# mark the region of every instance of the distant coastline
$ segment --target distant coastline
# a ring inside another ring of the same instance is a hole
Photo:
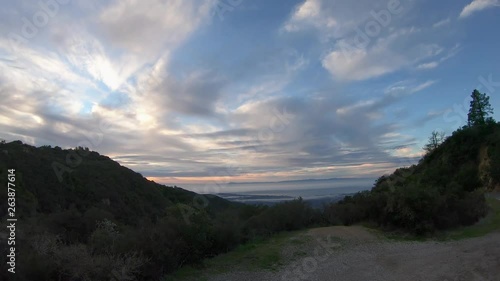
[[[310,179],[292,180],[278,181],[258,182],[230,182],[227,184],[231,185],[242,184],[240,185],[249,184],[274,184],[291,183],[312,182],[318,182],[339,181],[343,181],[364,180],[374,180],[374,178],[329,178],[325,179]]]
[[[257,183],[244,185],[234,184],[232,186],[243,188],[243,187],[262,188],[266,187],[267,189],[258,190],[242,191],[221,192],[214,194],[230,201],[255,205],[273,205],[282,202],[301,198],[315,208],[319,208],[324,205],[341,200],[346,196],[354,194],[358,192],[371,189],[370,183],[373,179],[356,179],[356,181],[352,180],[345,182],[348,184],[339,184],[339,181],[334,180],[292,181],[276,183]]]
[[[242,193],[255,192],[267,195],[290,195],[290,193],[299,193],[301,197],[304,197],[301,191],[316,190],[322,194],[325,193],[321,191],[332,189],[336,191],[335,193],[349,193],[370,189],[375,181],[375,178],[331,178],[327,179],[293,180],[273,182],[236,182],[213,184],[215,183],[199,184],[188,184],[180,185],[181,188],[199,193],[214,194],[214,195],[228,193]],[[293,196],[300,196],[296,194],[293,194]]]

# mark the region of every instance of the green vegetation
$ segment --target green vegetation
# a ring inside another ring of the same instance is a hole
[[[332,223],[349,224],[366,221],[388,230],[401,230],[418,235],[422,235],[468,225],[472,225],[487,214],[488,209],[484,194],[488,190],[492,190],[500,184],[500,154],[498,144],[500,144],[500,124],[496,123],[489,115],[492,111],[486,96],[474,90],[468,125],[453,132],[452,136],[445,139],[436,132],[433,133],[426,148],[428,152],[421,160],[418,165],[397,169],[392,175],[379,177],[371,191],[366,191],[348,197],[336,204],[332,204],[325,209],[325,217]]]
[[[480,93],[478,90],[474,90],[471,96],[470,109],[468,115],[468,127],[475,126],[480,126],[485,124],[494,122],[490,115],[493,114],[493,109],[489,102],[489,97],[485,94]]]
[[[303,234],[303,231],[294,231],[292,232],[284,232],[277,234],[265,239],[256,239],[246,244],[238,246],[235,250],[207,260],[203,264],[196,266],[189,266],[181,269],[165,279],[165,281],[193,280],[201,280],[208,275],[224,273],[230,270],[234,270],[236,265],[238,270],[246,271],[261,270],[278,270],[282,263],[282,252],[285,247],[293,245],[301,245],[307,242],[311,238]],[[298,259],[307,253],[298,251],[294,254],[294,258]]]
[[[480,237],[496,231],[500,231],[500,200],[492,198],[488,198],[487,203],[489,211],[487,215],[476,223],[472,225],[460,227],[448,230],[437,232],[430,235],[424,236],[399,230],[387,231],[381,231],[376,225],[370,224],[363,224],[368,228],[381,237],[397,241],[424,241],[435,240],[442,241],[459,240],[471,238]]]
[[[19,254],[17,263],[23,267],[15,276],[21,280],[156,280],[187,265],[199,265],[202,260],[227,252],[238,247],[251,247],[254,242],[280,232],[297,230],[320,223],[320,212],[314,210],[301,199],[279,204],[272,207],[237,204],[212,195],[201,195],[178,188],[164,186],[145,179],[139,174],[118,164],[109,158],[83,148],[64,150],[58,147],[35,147],[16,141],[8,143],[0,143],[0,185],[7,186],[7,169],[16,169],[16,184],[17,250]],[[257,262],[263,266],[272,264],[277,261],[277,254],[260,253]],[[5,221],[7,214],[7,200],[1,200],[0,205],[0,217]],[[6,261],[0,265],[0,279],[7,279]],[[2,243],[0,249],[6,253],[7,243]],[[2,189],[2,195],[6,198],[6,189]]]
[[[469,226],[464,227],[444,233],[440,238],[446,240],[457,240],[461,239],[478,237],[483,236],[489,233],[500,230],[500,200],[492,198],[488,198],[487,200],[490,211],[488,215],[476,224]]]

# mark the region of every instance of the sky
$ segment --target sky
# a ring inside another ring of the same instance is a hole
[[[448,135],[466,123],[471,91],[477,89],[489,95],[492,108],[500,110],[500,35],[500,0],[355,0],[153,0],[145,1],[49,0],[33,1],[3,1],[0,16],[0,138],[10,141],[19,140],[35,146],[48,145],[66,148],[84,146],[107,156],[157,182],[176,185],[222,181],[249,182],[306,179],[375,177],[417,162],[432,130],[443,131]]]

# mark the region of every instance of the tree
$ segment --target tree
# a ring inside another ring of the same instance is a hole
[[[433,151],[443,143],[445,139],[445,134],[446,133],[442,132],[433,131],[430,136],[428,142],[424,147],[424,150],[428,153],[432,152]]]
[[[480,93],[478,90],[474,90],[471,96],[472,99],[470,103],[470,107],[468,115],[468,126],[470,127],[478,125],[483,125],[489,122],[493,121],[493,118],[489,117],[493,113],[493,109],[489,102],[489,97],[485,94]]]

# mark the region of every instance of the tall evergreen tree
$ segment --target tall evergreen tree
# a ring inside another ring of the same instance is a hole
[[[489,115],[493,114],[493,109],[489,102],[489,97],[488,95],[480,93],[477,89],[473,91],[471,97],[472,99],[470,103],[470,107],[468,115],[468,127],[479,125],[483,125],[488,121],[494,121]]]

